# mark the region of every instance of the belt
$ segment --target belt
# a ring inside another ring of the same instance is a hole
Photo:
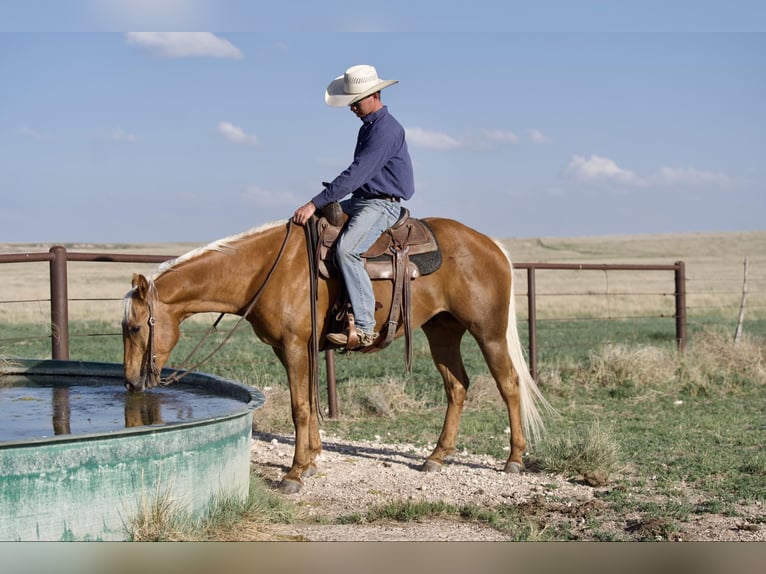
[[[398,202],[402,201],[400,197],[392,196],[377,196],[374,198],[379,199],[381,199],[385,201],[394,202]]]

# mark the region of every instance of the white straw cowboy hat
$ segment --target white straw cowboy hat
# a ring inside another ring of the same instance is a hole
[[[343,107],[348,106],[372,94],[398,82],[398,80],[383,80],[378,77],[376,69],[369,65],[358,65],[348,68],[343,76],[339,76],[328,85],[325,95],[325,102],[331,107]]]

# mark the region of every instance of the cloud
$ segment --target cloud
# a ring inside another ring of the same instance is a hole
[[[711,172],[698,170],[692,167],[682,168],[662,167],[656,177],[657,183],[664,185],[687,186],[708,186],[729,187],[732,183],[731,178],[725,174],[720,172]]]
[[[578,181],[587,182],[615,183],[640,186],[645,184],[644,180],[633,172],[620,167],[613,160],[595,155],[591,155],[587,160],[584,156],[575,155],[565,169],[564,174]]]
[[[531,142],[537,144],[541,144],[548,143],[552,140],[546,136],[539,131],[535,129],[528,129],[527,133]]]
[[[208,32],[130,32],[125,35],[126,43],[148,50],[155,57],[171,58],[204,57],[235,59],[242,59],[243,55],[241,51],[228,41]]]
[[[407,128],[406,133],[407,141],[412,145],[435,150],[451,150],[460,148],[462,145],[460,141],[444,133],[435,131],[426,130],[418,127]]]
[[[658,187],[680,187],[691,188],[716,187],[725,189],[734,185],[734,180],[724,173],[700,170],[693,167],[686,167],[682,168],[663,166],[657,172],[647,177],[643,177],[629,170],[622,168],[613,160],[595,155],[591,155],[587,160],[584,156],[575,155],[565,169],[564,174],[572,179],[586,183],[618,184],[639,187],[653,186]]]
[[[231,142],[246,145],[258,145],[258,140],[256,134],[247,134],[243,129],[228,122],[220,122],[218,125],[218,132]]]
[[[133,134],[125,131],[121,129],[116,129],[107,135],[107,139],[117,142],[134,142],[138,141],[138,137]]]
[[[496,143],[503,143],[514,144],[518,142],[518,136],[514,133],[510,131],[500,130],[493,130],[483,129],[481,132],[481,137],[488,141]]]
[[[300,204],[305,203],[306,199],[298,198],[294,193],[267,189],[256,185],[251,185],[242,193],[242,197],[246,200],[264,206],[289,206],[296,209]]]
[[[25,137],[38,140],[43,140],[48,139],[48,136],[38,130],[25,126],[18,130],[19,134]]]

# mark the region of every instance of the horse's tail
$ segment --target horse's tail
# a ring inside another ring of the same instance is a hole
[[[507,338],[508,350],[513,367],[517,374],[519,382],[519,387],[522,423],[524,433],[528,440],[533,443],[542,437],[545,427],[538,405],[548,412],[556,412],[543,395],[530,373],[521,344],[517,326],[515,303],[515,281],[513,281],[513,265],[506,249],[501,243],[495,242],[507,259],[510,267],[511,279],[511,285],[508,315]]]

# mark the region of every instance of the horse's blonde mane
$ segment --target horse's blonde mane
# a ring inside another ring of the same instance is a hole
[[[206,245],[194,249],[176,258],[162,263],[157,269],[152,278],[155,279],[163,273],[171,271],[178,265],[184,262],[200,256],[208,252],[223,252],[229,250],[235,250],[238,243],[247,238],[276,227],[286,224],[286,219],[270,222],[243,232],[224,238],[217,240]]]

